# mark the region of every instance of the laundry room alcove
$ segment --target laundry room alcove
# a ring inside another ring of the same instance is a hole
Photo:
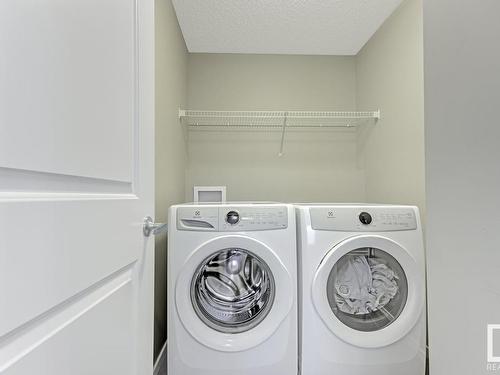
[[[167,221],[167,208],[172,204],[193,200],[193,186],[226,186],[229,201],[334,202],[376,202],[417,205],[424,217],[423,33],[421,0],[392,1],[366,18],[353,20],[351,25],[341,19],[327,23],[337,32],[317,31],[318,18],[307,21],[308,13],[301,14],[305,19],[304,27],[293,44],[275,43],[278,39],[296,31],[292,26],[284,27],[282,18],[273,20],[283,27],[265,35],[245,33],[247,40],[237,39],[254,23],[233,19],[211,19],[228,15],[216,6],[205,12],[207,5],[184,0],[171,1],[157,1],[156,50],[156,209],[158,221]],[[166,305],[165,300],[166,239],[157,238],[157,308],[155,351],[157,356],[165,340]],[[216,21],[218,30],[203,27]],[[314,43],[303,42],[315,37]]]

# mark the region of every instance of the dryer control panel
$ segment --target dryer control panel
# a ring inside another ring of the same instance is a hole
[[[258,206],[193,206],[179,207],[177,211],[177,228],[180,230],[234,232],[254,231],[284,229],[288,227],[288,211],[286,206]]]
[[[414,230],[417,228],[417,223],[415,211],[412,207],[385,207],[371,206],[361,207],[326,206],[322,207],[310,207],[311,224],[313,229],[318,230],[344,231],[361,232],[376,232],[391,231]]]

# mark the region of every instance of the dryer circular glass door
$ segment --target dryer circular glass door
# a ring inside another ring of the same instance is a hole
[[[228,333],[236,333],[248,331],[260,323],[270,311],[273,303],[275,292],[275,284],[273,275],[268,265],[259,257],[248,250],[236,247],[223,249],[205,259],[199,266],[192,279],[191,286],[191,297],[193,306],[200,319],[209,326],[218,331]]]
[[[193,251],[179,273],[175,287],[176,313],[183,326],[195,340],[206,346],[220,351],[233,352],[246,350],[262,343],[276,331],[286,317],[290,314],[295,297],[295,287],[291,273],[297,271],[287,269],[281,260],[272,249],[262,242],[246,236],[231,235],[216,238],[206,242]]]
[[[377,331],[388,326],[399,317],[405,306],[408,294],[408,284],[406,274],[398,261],[390,254],[380,249],[372,247],[362,247],[351,251],[342,256],[331,269],[326,288],[327,297],[331,310],[340,321],[353,329],[365,332]]]
[[[404,248],[392,240],[378,236],[363,235],[347,239],[331,249],[323,259],[317,271],[313,284],[313,298],[316,310],[332,332],[345,341],[361,347],[379,347],[388,345],[400,339],[412,329],[418,320],[423,308],[423,271],[419,272],[416,262]]]

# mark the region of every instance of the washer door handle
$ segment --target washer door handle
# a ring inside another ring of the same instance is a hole
[[[160,234],[164,232],[168,229],[167,223],[155,223],[153,219],[149,216],[148,216],[144,218],[143,225],[143,233],[145,237],[149,237],[151,234],[155,235]]]

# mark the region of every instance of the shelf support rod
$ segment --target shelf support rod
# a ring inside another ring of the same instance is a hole
[[[285,132],[287,124],[288,111],[284,113],[284,118],[282,128],[281,139],[280,146],[280,150],[278,154],[279,158],[280,157],[283,155],[284,143]]]

